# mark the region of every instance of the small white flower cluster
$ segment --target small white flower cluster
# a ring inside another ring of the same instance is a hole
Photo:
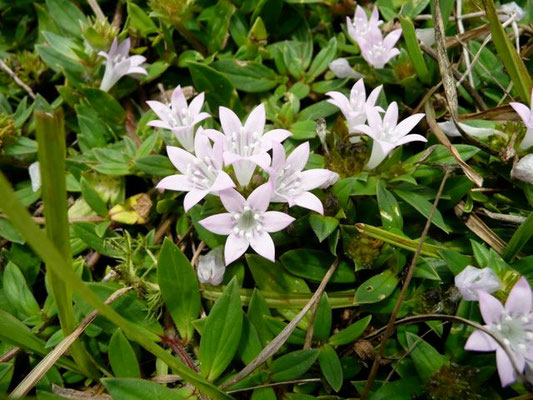
[[[232,110],[221,106],[219,110],[221,130],[199,128],[195,131],[196,124],[209,117],[209,113],[201,112],[205,96],[201,93],[188,104],[179,85],[173,92],[171,103],[167,105],[156,101],[149,101],[148,104],[160,119],[152,121],[148,125],[172,131],[183,148],[167,145],[167,152],[170,160],[180,173],[163,178],[156,187],[162,189],[187,192],[183,202],[186,212],[210,193],[219,197],[227,212],[211,216],[200,221],[201,225],[213,233],[228,236],[224,250],[224,263],[228,264],[238,259],[250,246],[260,255],[273,261],[275,257],[274,244],[269,234],[286,228],[295,218],[281,212],[267,210],[271,202],[288,203],[289,207],[300,206],[323,214],[323,206],[319,198],[309,191],[334,184],[338,175],[324,168],[304,170],[310,155],[309,143],[305,142],[297,147],[287,156],[282,142],[293,134],[284,129],[273,129],[265,132],[266,114],[262,104],[252,110],[244,125]],[[259,177],[266,177],[266,182],[258,187],[246,199],[237,191],[248,186],[259,167],[262,172]],[[212,283],[218,281],[210,268],[202,268],[202,279]],[[238,187],[230,175],[233,171]],[[211,260],[206,265],[214,264]]]
[[[368,19],[363,7],[357,6],[353,20],[347,17],[347,27],[348,33],[352,39],[356,41],[360,48],[363,58],[371,65],[375,68],[382,68],[393,58],[401,53],[395,46],[402,33],[401,29],[394,30],[384,37],[379,27],[383,23],[379,18],[377,6],[373,9],[370,19]]]
[[[420,113],[412,115],[398,123],[398,107],[396,102],[392,102],[386,111],[375,104],[383,86],[376,87],[367,98],[363,79],[359,79],[352,87],[349,98],[339,92],[333,91],[326,93],[331,98],[327,101],[340,109],[347,122],[349,132],[354,135],[361,134],[365,134],[373,139],[373,145],[371,155],[366,167],[368,169],[374,169],[381,163],[394,148],[406,143],[416,141],[428,142],[426,138],[420,135],[409,133],[426,114]],[[353,136],[350,141],[358,142],[361,138]]]

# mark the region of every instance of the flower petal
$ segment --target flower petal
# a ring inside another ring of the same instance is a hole
[[[345,117],[349,116],[352,107],[348,98],[340,92],[336,91],[331,91],[326,93],[327,96],[330,96],[330,99],[327,100],[327,102],[337,107],[342,112]]]
[[[178,169],[181,173],[186,174],[187,166],[194,163],[196,159],[193,155],[186,151],[180,148],[173,146],[167,146],[166,148],[168,156],[173,165]]]
[[[249,242],[242,236],[238,236],[230,233],[226,241],[224,250],[225,260],[226,265],[228,265],[237,259],[246,252],[249,246]]]
[[[518,316],[524,314],[528,314],[531,312],[532,304],[532,295],[531,288],[525,277],[522,277],[513,287],[509,294],[509,295],[505,304],[505,310],[509,313],[514,316]]]
[[[221,132],[217,130],[213,129],[204,129],[203,131],[211,140],[215,142],[220,141],[224,141],[226,140],[226,136]]]
[[[235,132],[235,133],[239,134],[242,127],[241,123],[237,115],[231,110],[225,107],[219,107],[219,115],[220,121],[224,134],[229,137]]]
[[[183,109],[187,110],[188,108],[186,99],[181,87],[181,86],[178,85],[174,90],[172,94],[171,100],[172,108],[175,113],[181,113]]]
[[[479,299],[479,305],[481,313],[485,323],[489,324],[498,323],[501,319],[502,315],[504,312],[504,308],[500,301],[491,295],[486,293],[480,290],[478,295]],[[528,305],[531,306],[531,303]]]
[[[266,211],[270,202],[271,197],[273,192],[271,182],[266,182],[268,183],[263,184],[255,189],[248,197],[247,201],[251,208],[262,213]]]
[[[249,134],[256,132],[263,135],[264,130],[266,117],[265,114],[265,108],[263,104],[261,104],[254,108],[249,115],[245,123],[244,127],[245,131]]]
[[[374,130],[380,130],[382,125],[382,119],[378,111],[375,107],[370,107],[366,106],[365,108],[367,116],[367,124]],[[368,136],[372,137],[374,136],[370,135]]]
[[[371,154],[370,159],[364,169],[373,169],[377,167],[387,156],[396,146],[390,143],[379,140],[374,140]]]
[[[238,183],[242,186],[247,186],[249,183],[254,172],[256,167],[256,163],[252,161],[246,159],[242,159],[237,161],[232,164],[233,166]],[[229,153],[224,153],[227,154]]]
[[[396,43],[400,38],[402,33],[402,29],[396,29],[388,34],[384,39],[383,42],[384,47],[388,49],[392,49]]]
[[[286,153],[284,148],[282,144],[278,142],[273,142],[272,153],[272,169],[276,171],[283,167],[285,163],[286,157]]]
[[[161,120],[153,120],[149,122],[146,124],[149,126],[165,129],[170,130],[172,130],[172,127],[167,123]]]
[[[318,197],[313,194],[309,192],[304,192],[292,198],[294,204],[304,208],[309,209],[323,215],[323,207],[322,203]]]
[[[250,245],[258,254],[267,259],[275,263],[275,248],[272,239],[268,233],[264,231],[260,231],[262,232],[257,232],[249,239]]]
[[[200,127],[194,138],[194,150],[197,158],[203,161],[206,157],[211,159],[212,154],[212,150],[210,141],[207,135],[203,131]]]
[[[401,145],[412,142],[417,141],[427,142],[427,140],[424,136],[417,134],[408,134],[397,141],[396,143],[398,146]]]
[[[155,112],[160,119],[165,122],[168,122],[170,116],[172,112],[169,107],[162,103],[157,101],[147,101],[147,103],[151,109]]]
[[[405,119],[398,124],[395,129],[395,134],[398,136],[404,136],[408,134],[425,116],[426,115],[422,113],[418,113],[411,116]]]
[[[496,351],[496,355],[497,365],[498,372],[502,386],[503,387],[507,386],[516,380],[514,370],[511,361],[503,349],[499,347]]]
[[[186,212],[204,198],[209,192],[209,190],[191,190],[185,195],[184,202],[184,208]]]
[[[235,224],[235,221],[230,213],[221,213],[206,218],[199,221],[199,224],[211,232],[221,235],[229,235],[231,232]]]
[[[238,213],[242,212],[244,205],[246,201],[242,195],[233,189],[226,190],[220,191],[219,196],[226,210],[230,212],[238,212]]]
[[[302,171],[308,161],[309,157],[310,150],[309,146],[309,142],[306,141],[293,150],[291,154],[287,158],[286,163],[286,167],[289,167],[290,172]]]
[[[189,107],[189,113],[193,116],[197,116],[200,112],[203,105],[204,101],[205,94],[203,92],[199,94],[190,102]]]
[[[211,187],[210,190],[216,192],[232,188],[236,187],[235,186],[235,185],[231,178],[226,172],[222,171],[220,171],[215,181]]]
[[[495,351],[498,347],[497,342],[491,337],[485,333],[479,330],[475,330],[470,336],[467,341],[465,345],[465,350],[486,352]]]
[[[509,104],[516,112],[520,117],[524,123],[524,124],[529,125],[531,124],[531,120],[533,116],[529,108],[524,104],[516,102],[510,102]]]
[[[265,170],[270,167],[271,161],[270,155],[268,153],[264,152],[265,153],[256,154],[249,157],[246,159],[254,163],[259,166]]]
[[[380,85],[374,89],[369,95],[367,99],[366,104],[367,106],[374,107],[378,97],[383,87],[383,85]]]
[[[292,223],[296,219],[286,214],[281,212],[275,211],[268,211],[263,214],[263,221],[262,219],[263,228],[268,232],[277,232],[285,228]]]
[[[172,175],[164,178],[157,184],[156,188],[177,191],[189,191],[193,189],[193,186],[187,176],[183,175]]]
[[[384,117],[383,118],[383,125],[388,124],[389,127],[394,127],[397,125],[398,117],[398,106],[396,102],[392,102],[387,109],[387,110]]]
[[[266,151],[270,150],[274,141],[281,143],[288,137],[292,136],[292,133],[287,130],[283,129],[275,129],[265,132],[261,139],[262,145],[262,151]]]
[[[300,188],[305,191],[308,191],[319,187],[326,183],[332,176],[332,172],[326,169],[312,169],[304,171],[300,174]]]

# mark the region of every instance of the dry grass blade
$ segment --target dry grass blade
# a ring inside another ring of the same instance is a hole
[[[461,120],[476,119],[488,120],[501,121],[521,121],[521,118],[519,116],[510,105],[507,104],[479,112],[466,114],[461,114],[460,117]]]
[[[504,241],[495,233],[475,214],[471,214],[466,218],[465,225],[474,233],[479,237],[492,248],[500,254],[502,254],[507,245],[505,241]],[[462,201],[455,206],[455,211],[457,216],[462,217],[464,213],[464,203]]]
[[[95,310],[86,316],[76,329],[69,335],[65,338],[48,354],[38,364],[19,384],[13,391],[10,396],[13,398],[23,398],[39,381],[78,338],[96,317],[99,313]],[[133,288],[127,287],[115,291],[104,303],[109,304]]]
[[[340,261],[337,257],[326,273],[317,289],[307,304],[302,309],[278,335],[265,347],[257,357],[231,379],[220,386],[220,389],[225,389],[232,386],[246,377],[277,352],[286,341],[299,323],[313,306],[314,304],[318,302],[325,288],[331,277],[336,270]]]
[[[104,394],[100,394],[100,395],[89,392],[80,391],[61,387],[54,384],[52,388],[53,393],[63,398],[71,400],[112,400],[111,396]]]
[[[461,43],[481,37],[484,37],[490,30],[489,24],[485,24],[465,32],[459,35],[456,35],[452,37],[447,37],[445,40],[445,45],[447,49],[449,49],[461,45]]]
[[[431,130],[435,135],[441,144],[447,148],[450,153],[455,159],[467,177],[479,187],[482,187],[483,183],[483,178],[476,172],[465,162],[461,159],[460,154],[437,124],[435,117],[435,112],[432,104],[429,100],[425,106],[426,118]]]

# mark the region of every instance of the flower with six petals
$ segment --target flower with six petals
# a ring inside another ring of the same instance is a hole
[[[379,32],[379,25],[381,25],[383,21],[379,20],[379,15],[378,8],[374,7],[370,18],[368,18],[363,8],[358,5],[355,12],[353,20],[348,17],[346,18],[348,34],[352,37],[352,39],[359,43],[359,39],[364,39],[371,31],[376,30]]]
[[[146,60],[146,58],[139,55],[129,56],[129,53],[131,42],[129,38],[126,39],[119,44],[116,36],[108,53],[101,50],[98,54],[106,59],[106,63],[104,75],[99,89],[108,92],[123,76],[130,75],[147,75],[146,69],[141,66]]]
[[[355,133],[356,131],[355,127],[365,123],[367,119],[366,107],[376,107],[375,104],[382,88],[382,84],[374,89],[367,98],[363,79],[359,79],[352,87],[349,98],[340,92],[332,91],[325,93],[331,98],[326,101],[340,109],[347,122],[349,131],[351,133]],[[360,141],[360,137],[352,137],[350,142],[355,143]],[[377,111],[383,111],[380,106]]]
[[[366,167],[368,169],[372,169],[377,167],[395,147],[414,141],[420,141],[427,142],[426,138],[418,134],[408,134],[426,114],[421,113],[415,114],[398,123],[398,107],[396,102],[392,102],[389,106],[383,118],[380,115],[378,111],[373,107],[367,107],[367,125],[359,125],[354,128],[364,133],[373,139],[373,143],[371,155]]]
[[[479,306],[486,328],[503,341],[509,349],[518,369],[522,372],[526,366],[526,362],[533,363],[533,326],[532,303],[532,291],[526,279],[522,277],[515,285],[511,291],[504,306],[494,296],[479,290]],[[502,386],[506,386],[516,380],[516,376],[512,362],[504,350],[491,336],[480,330],[475,330],[468,339],[465,345],[466,350],[486,352],[496,351],[497,367]]]
[[[254,190],[247,199],[233,189],[221,191],[219,195],[223,205],[228,212],[214,215],[199,221],[202,226],[211,232],[221,235],[228,235],[224,249],[225,261],[227,265],[239,258],[251,246],[257,253],[271,261],[275,261],[275,247],[269,233],[280,231],[293,222],[294,218],[284,213],[276,211],[267,211],[272,194],[272,187],[271,183],[265,183]]]
[[[266,118],[264,105],[262,104],[252,110],[243,126],[237,115],[230,109],[223,107],[219,109],[220,120],[223,132],[211,129],[205,131],[213,141],[223,143],[224,151],[224,161],[226,165],[233,165],[236,177],[241,186],[246,186],[248,185],[257,165],[264,169],[268,168],[270,164],[270,157],[267,152],[272,148],[272,143],[276,142],[280,143],[292,134],[288,131],[283,129],[274,129],[265,133],[264,131]]]
[[[375,68],[382,68],[393,58],[400,54],[400,51],[395,46],[402,33],[402,29],[398,29],[391,32],[384,38],[381,32],[375,29],[370,31],[365,37],[361,38],[358,42],[363,58],[371,65]]]
[[[166,105],[157,101],[147,101],[147,103],[160,119],[151,121],[147,124],[150,126],[167,129],[173,132],[176,138],[186,151],[194,152],[194,125],[211,116],[207,112],[200,112],[204,102],[204,93],[201,93],[193,99],[189,105],[180,86],[177,86],[173,92],[170,105]]]
[[[209,138],[200,129],[195,136],[195,156],[180,148],[172,146],[167,146],[167,153],[172,164],[182,173],[166,177],[158,183],[157,188],[178,191],[184,191],[188,192],[184,199],[184,207],[186,212],[209,193],[217,193],[223,190],[235,187],[234,183],[228,174],[222,170],[223,164],[223,154],[222,143],[215,143],[212,147]]]

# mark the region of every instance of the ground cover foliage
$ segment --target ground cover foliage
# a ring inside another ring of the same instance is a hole
[[[532,324],[533,236],[533,112],[530,108],[533,64],[533,5],[526,0],[505,4],[488,0],[386,0],[374,2],[299,0],[160,0],[138,1],[0,0],[0,396],[40,398],[208,399],[527,399],[533,382],[533,328]]]

